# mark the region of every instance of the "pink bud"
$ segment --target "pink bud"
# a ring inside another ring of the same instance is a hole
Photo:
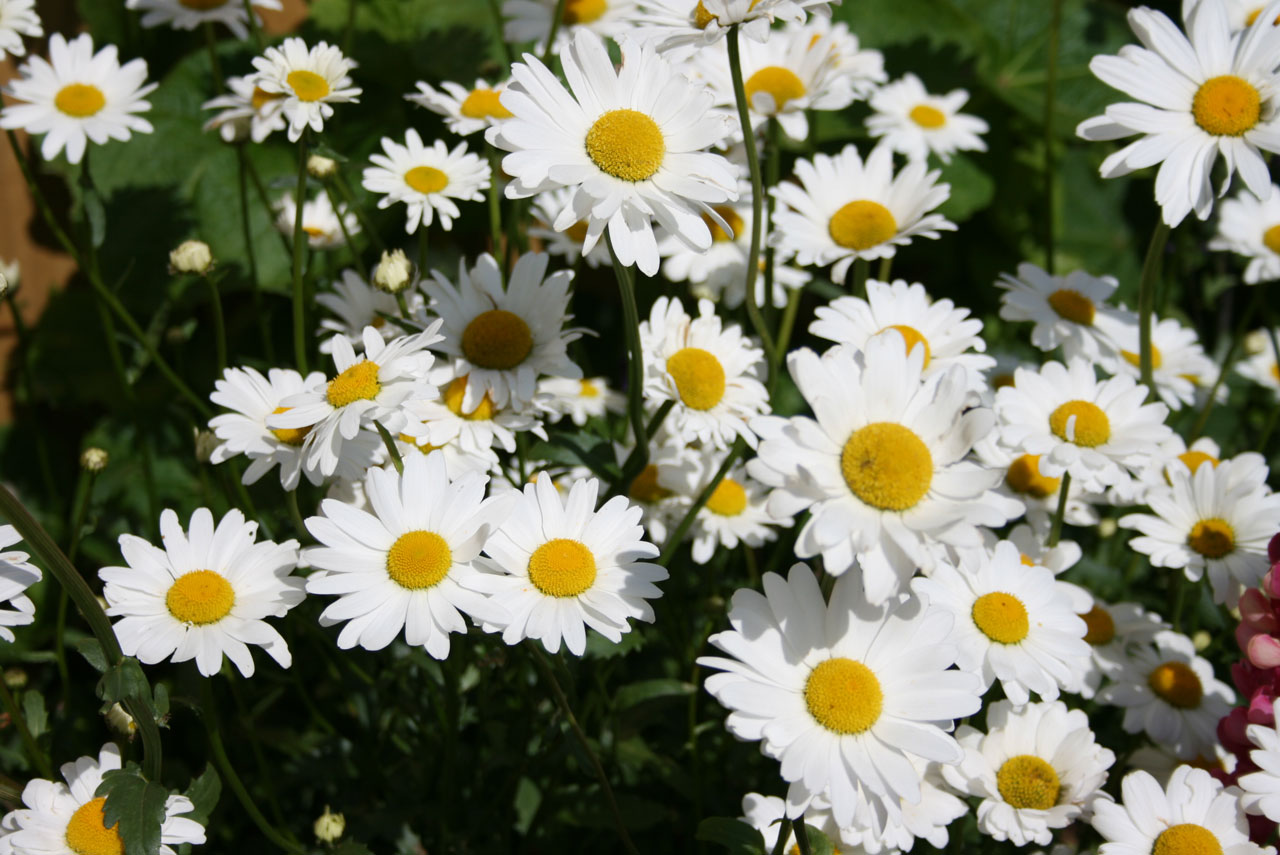
[[[1246,652],[1250,662],[1257,667],[1266,669],[1280,667],[1280,641],[1271,635],[1257,634],[1248,640]]]

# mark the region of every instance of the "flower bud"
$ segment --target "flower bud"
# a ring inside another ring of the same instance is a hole
[[[399,293],[409,286],[412,280],[413,267],[403,250],[385,251],[373,274],[373,283],[376,288],[385,292],[393,294]]]
[[[1108,538],[1116,534],[1118,528],[1117,521],[1113,518],[1102,518],[1098,524],[1098,535],[1103,538]]]
[[[115,703],[105,714],[106,721],[110,728],[121,735],[132,738],[137,729],[136,721],[123,707],[120,703]]]
[[[214,451],[220,444],[218,437],[212,431],[194,429],[195,455],[198,463],[208,463]]]
[[[19,690],[25,688],[28,682],[28,673],[21,667],[14,666],[5,669],[3,673],[3,681],[6,687],[10,689]]]
[[[21,276],[20,264],[16,259],[11,262],[6,262],[0,258],[0,297],[5,296],[9,291],[18,287]]]
[[[80,466],[85,470],[94,473],[100,472],[108,466],[109,459],[109,455],[107,451],[101,448],[95,447],[91,447],[84,450],[80,457]]]
[[[196,240],[190,240],[184,242],[170,253],[170,269],[172,273],[182,273],[204,275],[212,268],[214,262],[210,248],[206,243]]]
[[[307,164],[307,169],[310,175],[319,180],[324,180],[333,176],[337,170],[337,162],[333,159],[316,154],[312,154],[308,159]]]
[[[342,813],[335,814],[331,812],[329,806],[326,805],[323,813],[314,823],[313,830],[316,837],[321,843],[331,844],[340,839],[345,829],[345,819]]]

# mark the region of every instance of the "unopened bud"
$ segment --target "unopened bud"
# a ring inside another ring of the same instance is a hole
[[[132,738],[137,729],[136,720],[124,709],[120,703],[116,703],[104,714],[109,727],[121,735]]]
[[[28,682],[28,674],[23,668],[15,666],[4,670],[3,675],[3,682],[9,689],[19,690],[25,687]]]
[[[11,282],[5,273],[0,272],[0,299],[4,298],[15,286]]]
[[[15,260],[11,262],[6,262],[0,258],[0,297],[3,297],[9,291],[18,287],[21,276],[21,271],[19,262]]]
[[[329,806],[326,805],[323,813],[314,823],[313,830],[316,837],[321,843],[331,844],[340,839],[345,830],[345,819],[342,813],[331,813]]]
[[[316,154],[312,154],[308,159],[307,164],[307,169],[310,175],[315,178],[320,180],[324,180],[336,174],[338,163],[333,159]]]
[[[1205,630],[1199,630],[1193,634],[1192,639],[1194,649],[1198,652],[1203,651],[1208,648],[1212,641],[1210,634]]]
[[[212,431],[194,429],[195,455],[198,463],[205,463],[209,462],[214,451],[221,444],[218,438]]]
[[[94,473],[100,472],[108,466],[109,459],[109,455],[107,451],[101,448],[95,447],[91,447],[84,450],[80,457],[80,466],[87,471]]]
[[[1098,524],[1098,535],[1103,538],[1108,538],[1116,534],[1118,528],[1117,521],[1112,518],[1102,518]]]
[[[375,287],[387,293],[396,294],[408,287],[412,280],[413,267],[403,250],[398,249],[384,253],[373,274],[373,283]]]
[[[170,253],[170,270],[174,273],[183,273],[201,275],[205,274],[213,267],[213,257],[209,247],[206,243],[196,240],[190,240],[182,243]]]

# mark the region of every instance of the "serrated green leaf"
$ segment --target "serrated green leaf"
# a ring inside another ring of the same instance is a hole
[[[700,822],[696,834],[696,840],[714,843],[726,848],[731,855],[761,855],[765,851],[763,837],[758,830],[740,820],[727,817],[707,817]]]
[[[38,690],[28,690],[23,693],[22,701],[23,713],[32,736],[38,739],[47,729],[48,719],[44,697]]]
[[[103,807],[103,823],[107,828],[116,827],[125,848],[125,855],[155,855],[159,849],[161,838],[161,829],[166,813],[165,807],[169,794],[163,786],[142,777],[131,763],[126,769],[112,770],[105,773],[95,795],[107,797]]]
[[[204,825],[208,825],[208,820],[220,797],[221,791],[221,780],[219,775],[212,765],[206,765],[205,771],[191,782],[184,794],[194,804],[194,810],[184,816]]]

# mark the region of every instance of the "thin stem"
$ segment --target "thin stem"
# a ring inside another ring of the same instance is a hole
[[[248,24],[252,37],[260,53],[265,47],[264,37],[259,26],[258,19],[255,10],[253,9],[251,0],[243,0],[243,4],[248,20]]]
[[[501,152],[492,146],[487,146],[488,156],[491,168],[490,185],[488,191],[488,204],[489,224],[491,236],[491,252],[496,259],[500,251],[502,237],[501,206],[501,190],[499,177],[501,172]]]
[[[268,321],[263,305],[249,208],[248,191],[248,173],[246,162],[248,156],[244,145],[236,146],[238,164],[238,184],[242,231],[245,247],[254,313],[258,324],[264,353],[269,363],[275,363],[274,347],[271,339]]]
[[[770,855],[782,855],[786,848],[786,843],[789,838],[792,827],[792,823],[789,817],[784,816],[779,825],[779,831],[777,839]]]
[[[308,373],[307,340],[305,316],[304,266],[307,236],[303,228],[303,212],[307,189],[307,139],[305,131],[298,141],[298,169],[295,199],[295,215],[292,248],[292,309],[295,368],[304,375]],[[341,211],[337,211],[337,217],[341,220]]]
[[[387,247],[374,224],[363,207],[357,203],[350,186],[347,182],[340,167],[335,173],[332,179],[349,211],[355,214],[361,226],[362,234],[366,235],[379,255],[386,251]]]
[[[1225,381],[1251,320],[1256,314],[1263,302],[1263,286],[1254,286],[1253,297],[1245,311],[1241,314],[1233,333],[1230,343],[1214,383],[1210,389],[1203,407],[1197,417],[1190,435],[1189,442],[1193,442],[1202,435],[1216,401],[1218,391]]]
[[[799,851],[800,855],[811,855],[811,849],[807,834],[807,827],[805,823],[803,813],[793,821],[793,828],[796,838],[796,844]]]
[[[503,54],[507,65],[509,66],[516,60],[511,47],[506,41],[504,33],[504,20],[498,0],[488,0],[488,4],[495,23],[499,44],[501,45]]]
[[[206,43],[210,61],[211,71],[215,84],[215,91],[221,92],[225,85],[224,79],[217,53],[217,37],[212,23],[207,21],[203,25]]]
[[[374,424],[388,452],[390,458],[397,472],[402,474],[404,469],[401,454],[396,446],[395,441],[385,426],[379,421],[375,419]]]
[[[541,59],[542,65],[549,65],[551,57],[553,54],[553,47],[561,25],[564,19],[567,0],[558,0],[554,13],[550,22],[550,29]]]
[[[768,390],[771,396],[777,382],[782,362],[785,358],[794,328],[803,291],[803,288],[793,288],[788,295],[788,301],[783,313],[776,340],[776,347],[773,359],[773,366],[770,372]]]
[[[202,276],[207,284],[209,291],[214,324],[216,361],[219,375],[223,373],[227,366],[227,349],[225,319],[216,275],[206,274]]]
[[[738,458],[745,450],[745,441],[739,436],[710,482],[706,485],[668,538],[657,563],[666,568],[687,533],[698,513],[706,504]]]
[[[394,294],[401,318],[408,320],[411,319],[411,313],[406,299],[404,295],[403,291],[398,291]]]
[[[857,257],[846,274],[846,282],[847,288],[851,294],[862,299],[866,299],[866,285],[869,275],[869,261],[861,257]]]
[[[768,240],[772,230],[776,201],[770,190],[778,184],[780,173],[781,148],[779,138],[780,126],[776,118],[770,116],[766,128],[765,199],[765,220],[762,233],[762,240],[764,244],[763,297],[763,304],[767,306],[772,305],[775,273],[775,247]],[[773,375],[773,364],[771,363],[770,379]],[[779,352],[775,346],[775,356]]]
[[[675,400],[666,400],[650,418],[647,424],[646,428],[648,436],[654,436],[675,404]]]
[[[299,509],[297,494],[297,488],[286,492],[286,501],[287,507],[291,521],[300,540],[305,540],[309,539],[309,534]]]
[[[1138,305],[1139,317],[1139,364],[1141,381],[1147,388],[1150,396],[1155,396],[1152,351],[1152,323],[1154,311],[1155,291],[1160,272],[1162,254],[1172,229],[1161,217],[1152,233],[1143,266],[1139,289]]]
[[[894,256],[886,256],[881,259],[878,271],[877,280],[888,283],[890,281],[890,277]]]
[[[278,212],[268,193],[267,189],[251,158],[245,156],[245,165],[249,176],[252,182],[257,196],[268,216],[268,220],[274,224],[277,218]],[[291,256],[292,252],[291,238],[275,227],[271,228],[279,237],[285,254]]]
[[[352,239],[349,229],[343,216],[339,215],[337,219],[353,264],[360,276],[366,283],[370,283],[369,271]],[[338,200],[335,196],[332,185],[325,183],[324,189],[335,212],[340,212],[341,208]]]
[[[1060,482],[1058,503],[1052,519],[1051,528],[1047,542],[1049,548],[1056,547],[1059,541],[1067,507],[1071,478],[1069,472],[1064,472]]]
[[[1062,0],[1052,0],[1046,76],[1044,87],[1043,132],[1045,151],[1044,191],[1045,197],[1044,232],[1045,270],[1053,275],[1055,264],[1055,197],[1054,118],[1054,113],[1059,53],[1059,41],[1062,13]]]
[[[636,301],[633,275],[631,270],[619,262],[610,237],[608,243],[623,309],[625,333],[628,351],[628,416],[633,430],[636,449],[640,452],[634,467],[639,472],[648,462],[648,435],[643,406],[643,358],[639,330],[640,319]]]
[[[44,778],[49,779],[53,778],[53,769],[49,759],[43,750],[39,746],[30,730],[22,711],[4,680],[0,677],[0,702],[8,713],[12,723],[17,726],[24,748],[34,766]]]

